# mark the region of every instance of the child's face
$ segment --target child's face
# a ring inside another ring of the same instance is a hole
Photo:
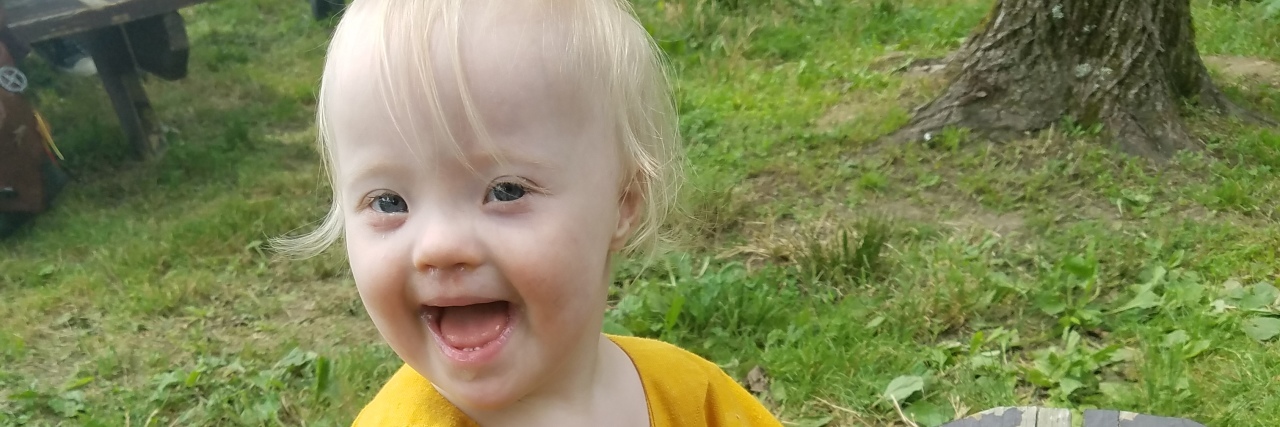
[[[360,52],[347,52],[352,59],[333,72],[331,124],[335,138],[336,182],[342,203],[350,265],[364,304],[379,331],[398,355],[459,406],[493,410],[551,386],[594,362],[607,291],[609,253],[623,243],[635,219],[635,201],[624,196],[620,149],[601,105],[575,87],[574,77],[557,74],[553,56],[548,56],[516,25],[502,25],[464,34],[462,63],[471,97],[493,144],[476,142],[457,97],[459,91],[447,55],[432,54],[441,104],[455,138],[449,140],[441,129],[429,129],[430,102],[405,107],[379,95]]]

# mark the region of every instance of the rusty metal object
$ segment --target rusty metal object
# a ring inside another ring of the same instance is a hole
[[[66,180],[58,166],[50,136],[44,122],[23,95],[27,82],[5,42],[8,37],[0,36],[0,86],[5,90],[0,90],[0,216],[0,235],[6,234],[27,218],[46,211]],[[0,9],[0,33],[7,32],[4,12]]]

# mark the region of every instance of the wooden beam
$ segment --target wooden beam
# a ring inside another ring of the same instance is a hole
[[[131,21],[163,14],[208,1],[209,0],[0,0],[0,6],[4,7],[11,30],[17,38],[27,43],[68,36],[104,27],[124,24]]]

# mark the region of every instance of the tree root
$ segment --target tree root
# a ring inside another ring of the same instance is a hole
[[[1020,138],[1047,129],[1067,117],[1078,116],[1064,103],[1030,103],[1017,101],[1017,92],[1007,90],[994,96],[971,87],[972,77],[963,76],[954,81],[940,96],[914,110],[910,122],[884,139],[897,143],[929,140],[948,129],[966,129],[974,134],[996,142]],[[1105,133],[1124,151],[1130,154],[1160,160],[1169,158],[1180,150],[1201,150],[1206,146],[1191,133],[1177,109],[1166,111],[1153,110],[1150,105],[1126,103],[1126,105],[1109,104],[1100,109],[1107,112],[1097,119]],[[1206,81],[1199,97],[1194,100],[1197,106],[1220,115],[1239,119],[1254,125],[1274,126],[1278,123],[1271,118],[1239,105],[1230,99],[1211,82]],[[1167,99],[1176,99],[1171,93]],[[1176,104],[1170,100],[1166,105]]]

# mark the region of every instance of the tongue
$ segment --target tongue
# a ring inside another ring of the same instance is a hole
[[[508,322],[508,303],[503,300],[489,303],[450,307],[443,307],[440,312],[439,328],[445,344],[460,349],[480,347],[498,338]]]

